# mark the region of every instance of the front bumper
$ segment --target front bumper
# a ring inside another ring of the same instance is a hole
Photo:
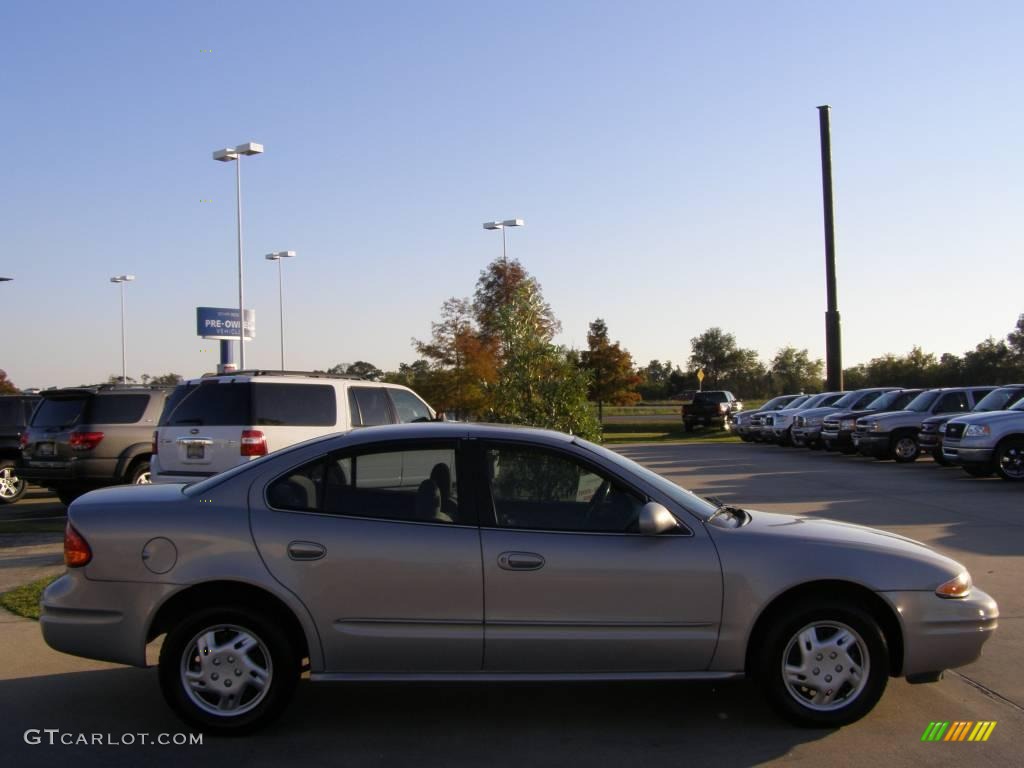
[[[800,445],[807,445],[816,443],[819,441],[822,429],[821,425],[812,426],[793,427],[792,432],[792,437],[795,444]]]
[[[995,449],[991,447],[963,446],[962,442],[955,442],[950,445],[948,441],[944,441],[942,449],[944,458],[951,463],[960,464],[970,464],[985,465],[994,463]]]
[[[823,428],[821,434],[821,440],[831,447],[836,448],[847,448],[853,446],[852,432],[848,430],[827,430]]]
[[[941,450],[942,444],[942,435],[938,433],[924,432],[918,432],[918,444],[921,451],[925,453],[929,453],[937,450]]]
[[[71,569],[45,590],[41,600],[40,625],[44,641],[57,651],[87,658],[142,667],[146,665],[146,637],[150,621],[155,609],[176,587],[170,584],[131,582],[89,581],[80,569]]]
[[[861,454],[868,456],[883,456],[887,455],[890,444],[890,435],[887,433],[858,433],[857,438],[857,447]]]
[[[920,675],[958,667],[971,663],[979,657],[983,646],[997,627],[999,613],[997,603],[983,591],[973,588],[969,597],[960,599],[943,599],[928,591],[881,592],[880,596],[891,605],[899,618],[903,634],[904,655],[902,672],[903,676]]]

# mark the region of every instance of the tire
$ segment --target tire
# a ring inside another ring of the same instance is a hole
[[[25,493],[28,483],[17,475],[17,466],[15,461],[10,459],[0,459],[0,505],[16,503]]]
[[[779,439],[777,444],[781,446],[788,447],[792,447],[794,443],[792,438],[791,427],[783,432]]]
[[[776,622],[766,637],[758,661],[757,678],[770,703],[783,716],[798,725],[808,727],[836,727],[854,722],[868,713],[877,703],[885,689],[889,674],[889,655],[884,635],[873,617],[857,605],[829,601],[807,608],[796,607],[788,616]],[[815,642],[821,650],[808,652],[801,649],[802,642]],[[831,690],[833,699],[830,703],[819,700]],[[860,675],[851,675],[851,670],[860,671]]]
[[[995,458],[995,468],[1000,477],[1008,481],[1024,481],[1024,438],[1013,437],[1002,441],[996,449]]]
[[[739,435],[742,441],[747,442],[752,442],[753,438],[748,434],[742,434],[740,435]]]
[[[890,457],[898,463],[910,463],[916,461],[919,455],[919,447],[915,437],[908,433],[894,435],[890,442]]]
[[[151,484],[150,465],[150,461],[148,457],[141,459],[137,459],[131,466],[127,475],[127,481],[134,485]]]
[[[937,449],[933,449],[930,453],[932,458],[935,463],[941,466],[951,466],[950,462],[944,456],[940,447]]]
[[[209,733],[221,735],[242,735],[266,726],[281,713],[293,695],[300,673],[300,660],[280,622],[260,613],[258,609],[221,605],[202,609],[179,623],[168,633],[160,653],[159,676],[161,690],[169,706],[186,722]],[[243,636],[253,644],[249,650],[241,654],[231,645],[243,641]],[[217,702],[229,701],[227,709],[218,709]],[[196,685],[187,685],[185,677],[194,677]]]
[[[984,478],[992,476],[995,472],[995,466],[992,464],[965,464],[961,466],[967,474],[977,478]]]

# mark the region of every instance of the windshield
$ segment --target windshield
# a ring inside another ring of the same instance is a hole
[[[1024,399],[1018,401],[1008,410],[1020,411],[1024,411]]]
[[[927,411],[938,397],[940,393],[936,390],[922,392],[916,397],[906,406],[905,410],[919,412],[923,412]]]
[[[854,391],[852,392],[848,392],[833,403],[834,406],[839,409],[850,408],[866,393],[859,391]]]
[[[766,402],[759,410],[765,411],[776,410],[780,409],[793,401],[793,396],[789,395],[785,395],[776,397]]]
[[[801,395],[787,404],[784,408],[797,408],[802,406],[811,396],[807,395]]]
[[[717,507],[654,472],[619,454],[580,438],[575,438],[574,443],[606,459],[628,473],[638,475],[685,509],[703,520],[709,519],[715,512]]]
[[[800,410],[812,408],[817,406],[828,397],[828,393],[819,393],[819,394],[811,396],[799,406]]]
[[[1024,397],[1024,388],[1001,388],[993,391],[986,395],[974,408],[975,411],[994,411],[1008,409]]]
[[[873,410],[884,410],[892,408],[902,408],[912,397],[916,396],[916,393],[908,393],[898,390],[882,393],[878,398],[870,402],[869,407]]]

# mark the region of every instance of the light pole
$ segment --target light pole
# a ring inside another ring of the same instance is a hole
[[[4,277],[0,277],[0,282],[11,281],[14,279],[12,278]]]
[[[503,262],[507,263],[507,243],[505,229],[511,227],[520,227],[524,226],[524,220],[516,218],[502,221],[483,222],[483,228],[487,230],[502,230],[503,254]]]
[[[253,142],[237,145],[234,149],[226,148],[212,152],[213,160],[224,162],[236,161],[236,197],[237,219],[238,265],[239,319],[239,370],[245,370],[244,343],[244,308],[243,263],[242,229],[241,206],[240,158],[244,155],[256,155],[264,152],[263,145]]]
[[[127,385],[126,366],[125,320],[125,305],[124,284],[136,280],[134,275],[125,274],[109,278],[111,283],[119,284],[120,288],[121,320],[121,336],[122,358],[122,385]]]
[[[264,257],[270,261],[276,261],[278,265],[279,277],[279,303],[280,325],[280,345],[281,371],[285,370],[284,335],[283,312],[283,280],[282,261],[286,258],[293,258],[297,255],[295,251],[283,251],[269,254]]]

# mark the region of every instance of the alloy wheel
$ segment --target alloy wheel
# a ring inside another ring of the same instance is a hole
[[[24,481],[16,475],[12,467],[5,467],[0,470],[0,498],[5,499],[13,499],[18,497],[22,491]]]
[[[1000,474],[1009,479],[1020,480],[1024,480],[1024,444],[1013,443],[1001,451],[998,458]]]
[[[202,630],[185,646],[180,665],[180,682],[190,701],[205,713],[219,717],[236,717],[252,710],[262,702],[270,688],[273,675],[273,663],[267,645],[253,632],[240,626],[228,624],[209,627]]]

